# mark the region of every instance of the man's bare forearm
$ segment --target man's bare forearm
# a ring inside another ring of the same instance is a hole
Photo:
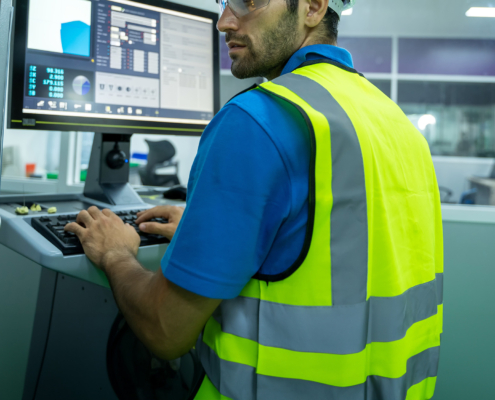
[[[154,273],[144,269],[133,255],[120,255],[106,261],[103,269],[107,275],[117,303],[135,334],[150,350],[158,356],[165,359],[174,359],[180,357],[193,347],[203,327],[213,312],[222,300],[206,298],[188,291],[166,279],[160,270]]]
[[[154,353],[161,358],[174,359],[186,353],[194,344],[207,320],[222,300],[203,297],[187,290],[166,279],[161,270],[153,273],[144,269],[136,259],[139,250],[140,238],[132,226],[124,224],[120,218],[108,209],[100,210],[93,206],[78,213],[77,223],[66,224],[65,229],[76,234],[82,243],[86,255],[97,267],[106,273],[118,306],[137,337]],[[172,237],[184,209],[173,207],[164,207],[162,216],[169,220],[165,236]],[[146,213],[139,215],[146,221]]]

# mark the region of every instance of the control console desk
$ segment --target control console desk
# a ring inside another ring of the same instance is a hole
[[[132,223],[131,216],[137,211],[152,208],[151,204],[140,204],[133,206],[112,206],[77,195],[52,195],[4,196],[0,197],[0,216],[1,220],[0,239],[0,245],[16,252],[27,259],[43,267],[103,286],[108,287],[108,282],[103,272],[96,269],[84,254],[76,254],[64,255],[58,247],[33,227],[33,220],[38,221],[48,219],[52,221],[60,220],[61,228],[70,217],[75,217],[79,211],[94,205],[101,209],[108,208],[117,213],[131,215],[125,222]],[[138,259],[146,269],[156,270],[167,247],[166,239],[156,244],[147,239],[146,234],[141,241],[146,242],[139,248]],[[41,205],[42,211],[29,211],[29,215],[19,215],[15,213],[16,208],[25,204],[29,206],[34,203]],[[52,214],[47,213],[48,207],[56,207],[57,212]],[[184,203],[163,200],[162,204],[182,204]]]
[[[143,195],[144,200],[154,202],[122,206],[113,206],[87,198],[82,195],[50,195],[0,196],[0,312],[8,323],[3,326],[0,341],[0,349],[4,362],[0,362],[2,396],[11,400],[44,399],[54,400],[100,398],[118,400],[108,378],[106,358],[107,345],[110,331],[118,312],[108,281],[103,272],[97,269],[84,254],[64,255],[60,249],[33,227],[33,220],[48,218],[54,222],[75,215],[80,211],[94,205],[101,209],[108,208],[125,218],[131,218],[128,212],[150,208],[157,204],[186,205],[181,202],[166,200],[156,194],[151,196]],[[148,242],[139,248],[137,259],[147,269],[156,270],[169,244]],[[29,215],[16,215],[16,208],[34,203],[41,205],[42,211],[29,211]],[[57,212],[53,214],[46,213],[49,207],[57,207]]]

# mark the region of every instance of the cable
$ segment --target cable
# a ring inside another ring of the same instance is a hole
[[[58,272],[55,279],[55,284],[54,286],[51,304],[50,314],[49,321],[43,354],[36,382],[33,398],[33,400],[36,399],[36,396],[43,367],[47,350],[48,342],[50,334],[52,319],[55,300],[56,291],[58,282],[59,274]]]

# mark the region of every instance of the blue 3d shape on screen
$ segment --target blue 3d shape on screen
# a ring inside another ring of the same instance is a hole
[[[63,51],[64,54],[70,54],[84,56],[90,56],[90,26],[80,21],[71,21],[73,22],[62,23],[60,32]]]

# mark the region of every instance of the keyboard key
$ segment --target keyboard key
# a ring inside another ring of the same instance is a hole
[[[64,239],[63,237],[63,242],[66,244],[72,245],[76,245],[79,244],[79,239],[76,237],[65,237]]]
[[[162,236],[158,235],[151,234],[147,236],[149,241],[151,242],[149,243],[155,243],[160,242],[158,241],[162,238],[160,237]]]
[[[80,254],[84,253],[82,246],[76,234],[63,230],[68,223],[76,222],[77,214],[71,214],[69,215],[41,216],[32,218],[31,223],[34,229],[42,235],[60,250],[65,255]],[[141,242],[140,246],[147,246],[159,243],[169,243],[167,239],[158,235],[151,235],[140,231],[138,226],[135,222],[138,210],[120,211],[116,213],[124,222],[129,223],[140,236]],[[166,223],[167,221],[162,218],[153,218],[153,222]]]

